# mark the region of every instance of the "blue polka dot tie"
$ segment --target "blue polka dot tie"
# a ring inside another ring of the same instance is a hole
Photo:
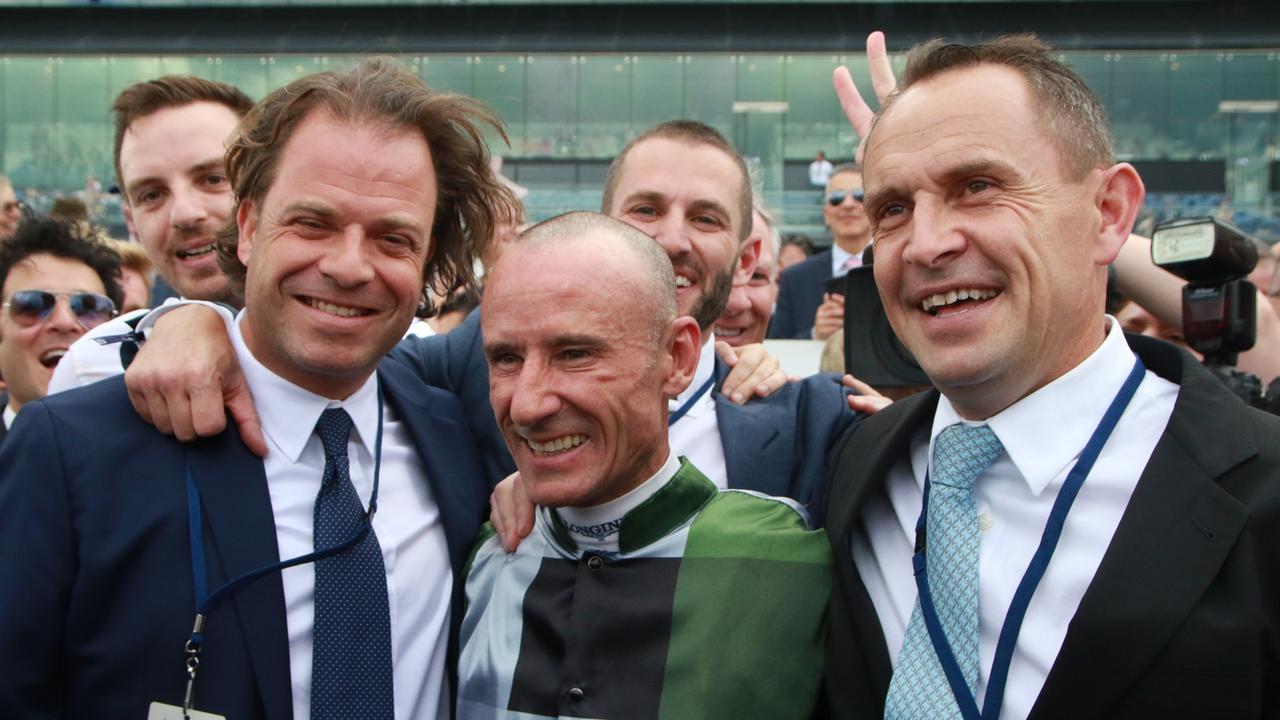
[[[957,424],[945,428],[935,442],[931,471],[926,536],[926,557],[929,588],[943,629],[971,693],[976,693],[979,671],[978,630],[979,526],[972,486],[977,477],[1003,453],[1004,447],[989,427]],[[892,720],[940,720],[962,717],[935,651],[917,600],[894,671],[886,703],[885,718]]]
[[[372,528],[360,542],[348,550],[315,563],[315,607],[311,701],[311,720],[341,720],[350,718],[393,719],[394,709],[391,644],[386,575],[379,543]],[[349,477],[348,441],[354,424],[344,409],[325,409],[315,429],[325,451],[325,465],[321,487],[316,499],[314,522],[314,548],[325,549],[348,541],[359,531],[366,513]]]

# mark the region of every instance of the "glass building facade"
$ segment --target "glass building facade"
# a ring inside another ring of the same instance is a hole
[[[603,166],[631,137],[659,121],[680,117],[698,119],[723,131],[758,167],[767,191],[803,190],[803,170],[819,149],[834,159],[850,157],[857,139],[842,115],[830,84],[831,70],[846,63],[861,82],[868,77],[862,54],[694,54],[560,55],[406,55],[399,58],[431,87],[465,93],[493,105],[506,120],[511,146],[494,143],[494,151],[508,159],[517,180],[533,188],[577,192],[598,191]],[[1270,210],[1280,146],[1277,100],[1280,96],[1280,50],[1082,51],[1062,55],[1088,82],[1110,110],[1119,157],[1137,161],[1194,161],[1221,170],[1220,188],[1207,188],[1238,207]],[[127,84],[169,73],[190,73],[236,84],[255,98],[303,74],[346,67],[360,58],[352,55],[148,56],[0,55],[0,168],[19,188],[36,187],[60,193],[83,187],[89,175],[113,183],[109,102]]]

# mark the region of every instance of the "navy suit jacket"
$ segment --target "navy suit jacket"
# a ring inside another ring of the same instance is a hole
[[[767,337],[771,339],[810,339],[816,313],[823,300],[825,281],[832,277],[832,251],[828,248],[783,271],[779,280],[779,292],[775,310],[767,331]]]
[[[1073,618],[1062,618],[1068,632],[1029,716],[1033,720],[1085,718],[1280,718],[1280,419],[1247,407],[1188,354],[1166,343],[1131,334],[1127,341],[1151,372],[1181,385],[1171,418],[1141,474],[1120,524]],[[835,564],[835,581],[830,609],[826,683],[831,717],[850,720],[882,716],[892,673],[888,649],[871,598],[852,560],[850,545],[868,498],[885,485],[889,471],[908,450],[913,433],[932,422],[939,393],[929,391],[892,404],[840,440],[834,452],[827,528]]]
[[[262,462],[241,444],[236,427],[206,440],[184,445],[146,425],[133,411],[120,376],[24,406],[0,458],[0,594],[0,718],[93,717],[143,719],[152,700],[180,705],[185,687],[183,646],[193,627],[194,597],[185,475],[189,468],[202,496],[208,580],[210,590],[243,573],[278,561],[275,527]],[[195,688],[196,708],[238,719],[292,720],[292,709],[286,617],[280,576],[276,572],[256,581],[213,610],[207,620],[205,649]],[[455,579],[450,648],[451,661],[456,659],[458,621],[462,616],[462,568],[480,524],[487,516],[488,488],[456,397],[421,385],[405,367],[389,359],[378,369],[387,403],[401,416],[418,449],[444,527]]]
[[[714,397],[729,487],[794,498],[809,507],[815,523],[821,523],[827,449],[855,419],[845,400],[846,393],[835,375],[821,374],[788,385],[766,399],[753,399],[744,406],[735,405],[718,391],[730,369],[716,358]],[[496,483],[516,470],[489,403],[488,369],[482,343],[478,309],[447,335],[406,339],[390,355],[415,370],[426,383],[457,393],[466,409],[467,420],[479,440],[490,482]]]

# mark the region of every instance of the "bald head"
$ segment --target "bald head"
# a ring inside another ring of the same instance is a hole
[[[692,317],[678,317],[674,271],[663,250],[642,232],[600,214],[582,212],[559,216],[528,229],[502,254],[489,279],[480,311],[492,407],[532,501],[545,506],[591,506],[617,498],[656,473],[669,454],[667,435],[668,400],[686,390],[698,365],[700,334]]]
[[[628,261],[621,263],[630,280],[637,284],[654,311],[655,338],[661,336],[677,314],[675,277],[671,261],[661,247],[641,231],[625,223],[596,212],[581,211],[563,214],[534,225],[521,234],[513,245],[524,253],[540,253],[552,248],[574,248],[575,252],[607,258],[624,257]]]

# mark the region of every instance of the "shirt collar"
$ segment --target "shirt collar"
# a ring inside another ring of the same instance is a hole
[[[971,425],[987,424],[1001,441],[1007,453],[1033,494],[1037,496],[1079,455],[1132,370],[1134,357],[1116,320],[1107,315],[1109,328],[1102,344],[1080,364],[1060,377],[983,422],[973,422],[962,419],[945,395],[940,398],[930,436],[930,459],[937,436],[948,426],[961,422]]]
[[[714,372],[715,352],[714,344],[715,340],[714,335],[710,334],[701,349],[698,364],[692,381],[682,393],[674,399],[669,401],[669,409],[673,411],[681,407],[696,394],[701,387],[711,378]],[[704,396],[703,400],[712,398],[710,392]]]
[[[634,553],[670,534],[681,527],[702,509],[717,493],[716,486],[685,458],[681,457],[673,476],[665,476],[672,468],[670,460],[653,480],[661,484],[650,495],[623,516],[618,534],[619,551],[623,554]],[[554,541],[567,551],[576,555],[582,551],[565,526],[560,514],[553,509],[543,508],[538,511],[544,514],[547,529]],[[671,479],[662,482],[663,476]]]
[[[3,410],[3,421],[6,429],[9,429],[12,425],[16,417],[17,411],[13,409],[10,405],[6,404]]]
[[[244,314],[242,310],[231,327],[230,336],[243,373],[253,397],[266,437],[287,456],[290,462],[296,463],[314,430],[322,412],[331,407],[344,408],[352,419],[359,441],[372,456],[378,425],[377,374],[373,373],[357,391],[343,401],[334,401],[306,390],[282,378],[264,366],[254,357],[245,344],[241,330]]]
[[[837,243],[833,242],[831,246],[832,256],[832,276],[839,275],[845,272],[844,265],[853,255],[842,249]]]

